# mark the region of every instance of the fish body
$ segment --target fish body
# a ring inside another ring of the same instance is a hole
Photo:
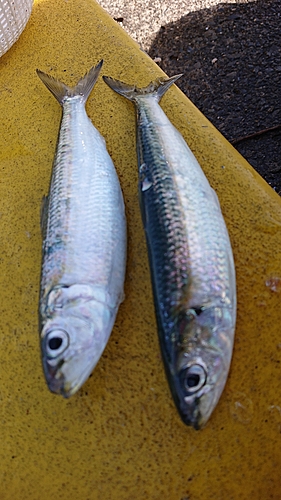
[[[183,422],[199,430],[206,423],[217,403],[225,385],[231,361],[236,317],[236,291],[234,262],[229,237],[216,194],[210,185],[199,164],[178,130],[173,126],[158,103],[163,94],[179,76],[166,80],[161,79],[145,88],[139,89],[107,77],[103,78],[112,89],[135,103],[137,118],[137,148],[139,171],[139,197],[148,250],[159,338],[166,373],[174,400]]]
[[[126,225],[123,198],[117,175],[112,161],[106,149],[105,141],[88,117],[85,110],[85,103],[98,77],[102,65],[102,61],[71,89],[42,72],[37,70],[38,76],[62,105],[63,111],[48,197],[44,201],[42,213],[43,251],[39,308],[41,345],[43,364],[46,380],[51,391],[69,397],[77,391],[88,377],[97,363],[108,341],[123,294],[126,259]]]

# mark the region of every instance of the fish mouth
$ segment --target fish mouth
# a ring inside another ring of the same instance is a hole
[[[92,371],[95,366],[89,366],[84,369],[76,380],[67,380],[62,368],[65,363],[64,359],[57,367],[53,367],[49,365],[47,359],[44,364],[44,368],[46,376],[47,384],[50,391],[55,394],[60,395],[67,399],[69,398],[77,392],[88,378]]]
[[[203,428],[208,420],[209,413],[205,414],[204,409],[204,405],[202,406],[202,395],[204,398],[204,390],[199,394],[190,397],[186,397],[181,400],[177,406],[180,417],[184,424],[188,426],[192,426],[195,430],[199,430]]]
[[[195,430],[199,430],[203,427],[204,427],[205,422],[202,419],[200,412],[199,415],[186,414],[180,413],[181,420],[182,420],[184,424],[188,426],[192,426]]]
[[[64,389],[65,382],[65,378],[61,370],[62,364],[63,366],[64,362],[62,359],[61,363],[57,366],[53,367],[50,361],[45,359],[43,363],[43,366],[47,383],[49,390],[53,393],[58,394],[62,394]]]
[[[65,399],[68,399],[78,391],[81,387],[88,377],[87,375],[84,379],[83,377],[82,380],[77,382],[77,383],[69,387],[69,383],[65,383],[63,384],[65,385],[61,386],[60,393]]]
[[[48,385],[49,389],[52,393],[59,394],[63,394],[64,381],[64,377],[62,376],[61,376],[58,378],[54,377],[54,378],[48,380]]]
[[[49,389],[52,393],[63,396],[66,399],[68,399],[77,392],[83,383],[74,385],[68,389],[66,386],[69,385],[65,383],[65,380],[63,376],[58,379],[55,378],[49,381],[48,384]]]
[[[212,393],[209,386],[204,386],[203,390],[192,399],[188,397],[185,397],[178,407],[179,413],[182,420],[186,425],[191,426],[196,430],[199,430],[205,427],[216,405],[216,400],[212,397]]]
[[[185,425],[190,426],[192,426],[195,430],[199,430],[203,427],[205,422],[202,418],[202,416],[197,404],[195,403],[191,406],[190,406],[187,414],[186,407],[185,410],[180,410],[179,412],[181,419]]]
[[[48,386],[50,391],[55,394],[60,395],[67,399],[68,399],[78,391],[81,387],[85,381],[87,377],[81,377],[81,380],[72,385],[71,383],[66,381],[64,375],[60,373],[60,376],[48,380]]]

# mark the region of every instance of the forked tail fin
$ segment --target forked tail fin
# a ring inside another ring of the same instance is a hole
[[[176,80],[182,76],[182,74],[178,74],[168,79],[163,78],[159,78],[155,81],[150,83],[147,87],[139,88],[134,85],[129,85],[125,83],[103,75],[103,79],[107,85],[115,91],[131,101],[134,101],[137,97],[146,95],[155,96],[158,102],[169,88]]]
[[[58,101],[62,105],[66,97],[82,96],[81,97],[84,103],[86,102],[88,98],[90,93],[96,82],[100,72],[103,63],[102,59],[97,66],[91,68],[87,74],[82,78],[79,81],[76,86],[72,88],[57,80],[51,76],[37,69],[36,71],[38,76]]]

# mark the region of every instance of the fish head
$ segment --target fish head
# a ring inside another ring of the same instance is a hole
[[[204,427],[218,402],[226,382],[231,360],[234,326],[232,311],[216,307],[203,310],[199,315],[195,314],[186,321],[183,334],[176,350],[172,391],[181,417],[184,423],[198,429]]]
[[[215,356],[209,356],[204,352],[201,353],[199,348],[195,356],[186,356],[181,359],[181,367],[178,373],[178,381],[177,385],[178,407],[180,415],[184,423],[192,426],[197,430],[204,427],[217,403],[222,391],[226,380],[225,373],[225,365],[222,357],[219,353]]]
[[[41,344],[43,367],[47,384],[51,392],[57,393],[69,399],[85,382],[98,362],[110,335],[114,321],[113,312],[106,304],[90,297],[80,297],[62,302],[59,307],[55,307],[43,325],[41,332]]]

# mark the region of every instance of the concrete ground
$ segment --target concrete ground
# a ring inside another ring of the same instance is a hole
[[[151,44],[161,27],[169,23],[178,21],[189,13],[198,11],[215,6],[221,3],[220,0],[162,0],[98,0],[99,4],[116,20],[120,23],[130,36],[141,45],[142,49],[148,52]],[[223,3],[246,3],[245,0],[233,2],[232,0],[227,0]]]

